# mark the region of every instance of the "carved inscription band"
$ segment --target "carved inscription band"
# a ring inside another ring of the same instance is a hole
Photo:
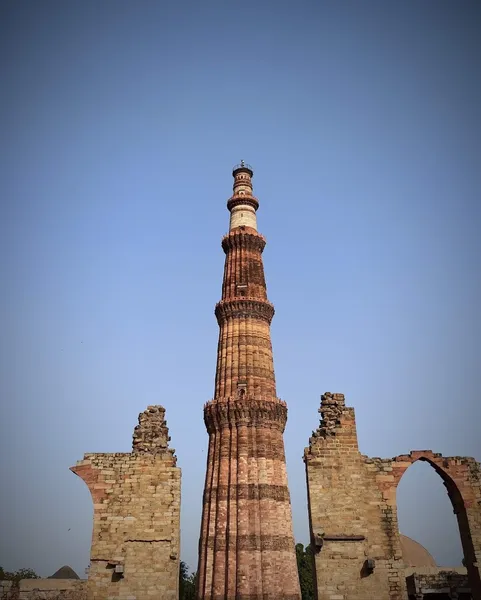
[[[236,318],[253,318],[265,321],[270,324],[275,312],[273,305],[266,301],[262,301],[251,299],[238,299],[236,300],[223,300],[218,303],[215,308],[215,314],[219,325],[222,325],[227,319]]]
[[[277,437],[272,444],[265,444],[261,445],[258,441],[255,447],[251,444],[248,445],[247,450],[244,450],[243,456],[247,458],[274,460],[278,460],[285,463],[285,459],[284,446]],[[262,432],[263,428],[258,430]]]
[[[252,333],[249,329],[249,333],[240,332],[234,337],[229,338],[227,341],[223,342],[221,350],[231,350],[239,347],[240,346],[251,346],[251,348],[255,348],[260,352],[261,356],[265,355],[272,356],[272,347],[270,338],[262,335],[263,332],[259,333]],[[263,353],[262,349],[268,350]]]
[[[283,432],[287,421],[287,406],[279,401],[261,401],[248,398],[245,400],[232,400],[226,403],[222,402],[212,401],[206,404],[204,408],[204,419],[207,430],[210,433],[228,427],[238,427],[243,426],[272,428]]]
[[[219,501],[228,500],[259,500],[268,499],[283,502],[290,502],[290,496],[287,486],[264,484],[231,484],[230,486],[222,485],[205,490],[204,495],[204,503],[210,503],[212,497]]]
[[[252,534],[250,535],[228,535],[225,537],[210,537],[207,544],[208,548],[212,548],[217,551],[229,549],[233,549],[249,551],[274,551],[293,550],[295,546],[293,537],[270,535],[260,535]]]
[[[235,229],[222,238],[222,247],[226,255],[230,249],[237,248],[242,248],[259,251],[261,254],[264,249],[266,244],[266,240],[262,235],[253,233],[240,229]]]
[[[270,382],[273,380],[273,373],[271,368],[265,367],[258,367],[260,366],[250,367],[246,366],[239,375],[239,369],[232,373],[230,377],[225,377],[224,383],[227,383],[236,380],[251,376],[259,378],[261,380],[260,384]]]

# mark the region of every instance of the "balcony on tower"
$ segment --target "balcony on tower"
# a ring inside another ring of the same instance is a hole
[[[227,207],[231,214],[230,221],[230,230],[234,229],[241,226],[250,227],[257,231],[256,212],[259,206],[258,200],[253,195],[253,188],[252,184],[253,170],[251,166],[241,161],[242,162],[234,167],[232,172],[234,179],[233,190],[233,194],[227,203]]]

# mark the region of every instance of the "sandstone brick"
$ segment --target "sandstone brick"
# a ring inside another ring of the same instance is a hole
[[[107,598],[143,600],[154,596],[166,600],[177,600],[180,539],[180,470],[176,465],[175,452],[168,447],[169,436],[164,418],[165,410],[159,406],[149,406],[139,417],[139,425],[135,428],[132,453],[88,454],[71,470],[82,478],[88,486],[95,501],[91,557],[85,600],[103,600]],[[123,565],[123,574],[115,575],[115,565]]]
[[[469,584],[474,599],[481,600],[479,568],[481,553],[481,495],[479,490],[480,474],[479,464],[472,458],[462,457],[455,460],[429,450],[416,451],[390,459],[370,458],[362,455],[345,440],[357,440],[354,410],[345,406],[344,397],[326,393],[321,400],[321,424],[310,439],[304,455],[308,488],[310,525],[313,541],[319,541],[315,564],[319,600],[331,600],[330,590],[334,587],[342,591],[347,600],[361,600],[382,598],[388,600],[407,600],[406,569],[402,559],[396,505],[396,487],[403,473],[416,460],[426,460],[440,475],[445,483],[458,519],[466,560],[469,565]],[[377,561],[373,572],[361,574],[366,557]],[[333,534],[348,534],[344,542],[331,541]],[[365,536],[362,541],[349,540],[356,532]],[[447,579],[439,576],[444,586]],[[470,480],[465,476],[471,472]],[[346,545],[341,551],[340,544]]]

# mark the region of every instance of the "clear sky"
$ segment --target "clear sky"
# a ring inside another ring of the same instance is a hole
[[[308,544],[306,494],[302,452],[317,424],[321,392],[342,392],[356,411],[361,452],[387,458],[414,449],[430,448],[443,454],[481,456],[480,424],[481,92],[481,4],[477,1],[265,1],[21,1],[0,2],[0,78],[1,316],[0,566],[10,569],[29,567],[46,576],[68,563],[82,576],[89,560],[92,506],[87,486],[68,469],[87,452],[129,452],[138,414],[149,404],[163,404],[182,475],[182,557],[193,570],[196,566],[207,436],[202,417],[203,404],[212,397],[218,327],[212,310],[220,297],[224,255],[219,243],[229,224],[226,203],[232,189],[231,167],[242,158],[254,166],[259,229],[268,239],[264,257],[269,297],[277,309],[272,328],[278,395],[288,402],[289,417],[285,438],[296,539]],[[440,564],[460,564],[461,553],[455,520],[442,482],[426,464],[410,467],[398,489],[401,529],[428,547]]]

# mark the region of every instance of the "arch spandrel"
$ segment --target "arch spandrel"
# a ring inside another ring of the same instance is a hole
[[[460,504],[466,508],[477,505],[477,495],[479,498],[479,464],[473,457],[445,457],[439,453],[435,453],[431,450],[416,450],[409,453],[397,456],[392,459],[392,466],[395,484],[396,488],[407,469],[418,460],[428,463],[437,473],[441,477],[455,508]],[[473,477],[473,473],[478,475]]]
[[[458,522],[459,531],[471,589],[474,600],[481,600],[481,581],[479,567],[481,556],[481,484],[480,465],[473,457],[445,457],[439,453],[435,453],[430,450],[421,450],[394,457],[392,461],[392,469],[394,478],[393,487],[389,494],[384,493],[385,498],[395,502],[395,492],[403,475],[410,466],[419,460],[428,463],[441,478],[445,486]]]

